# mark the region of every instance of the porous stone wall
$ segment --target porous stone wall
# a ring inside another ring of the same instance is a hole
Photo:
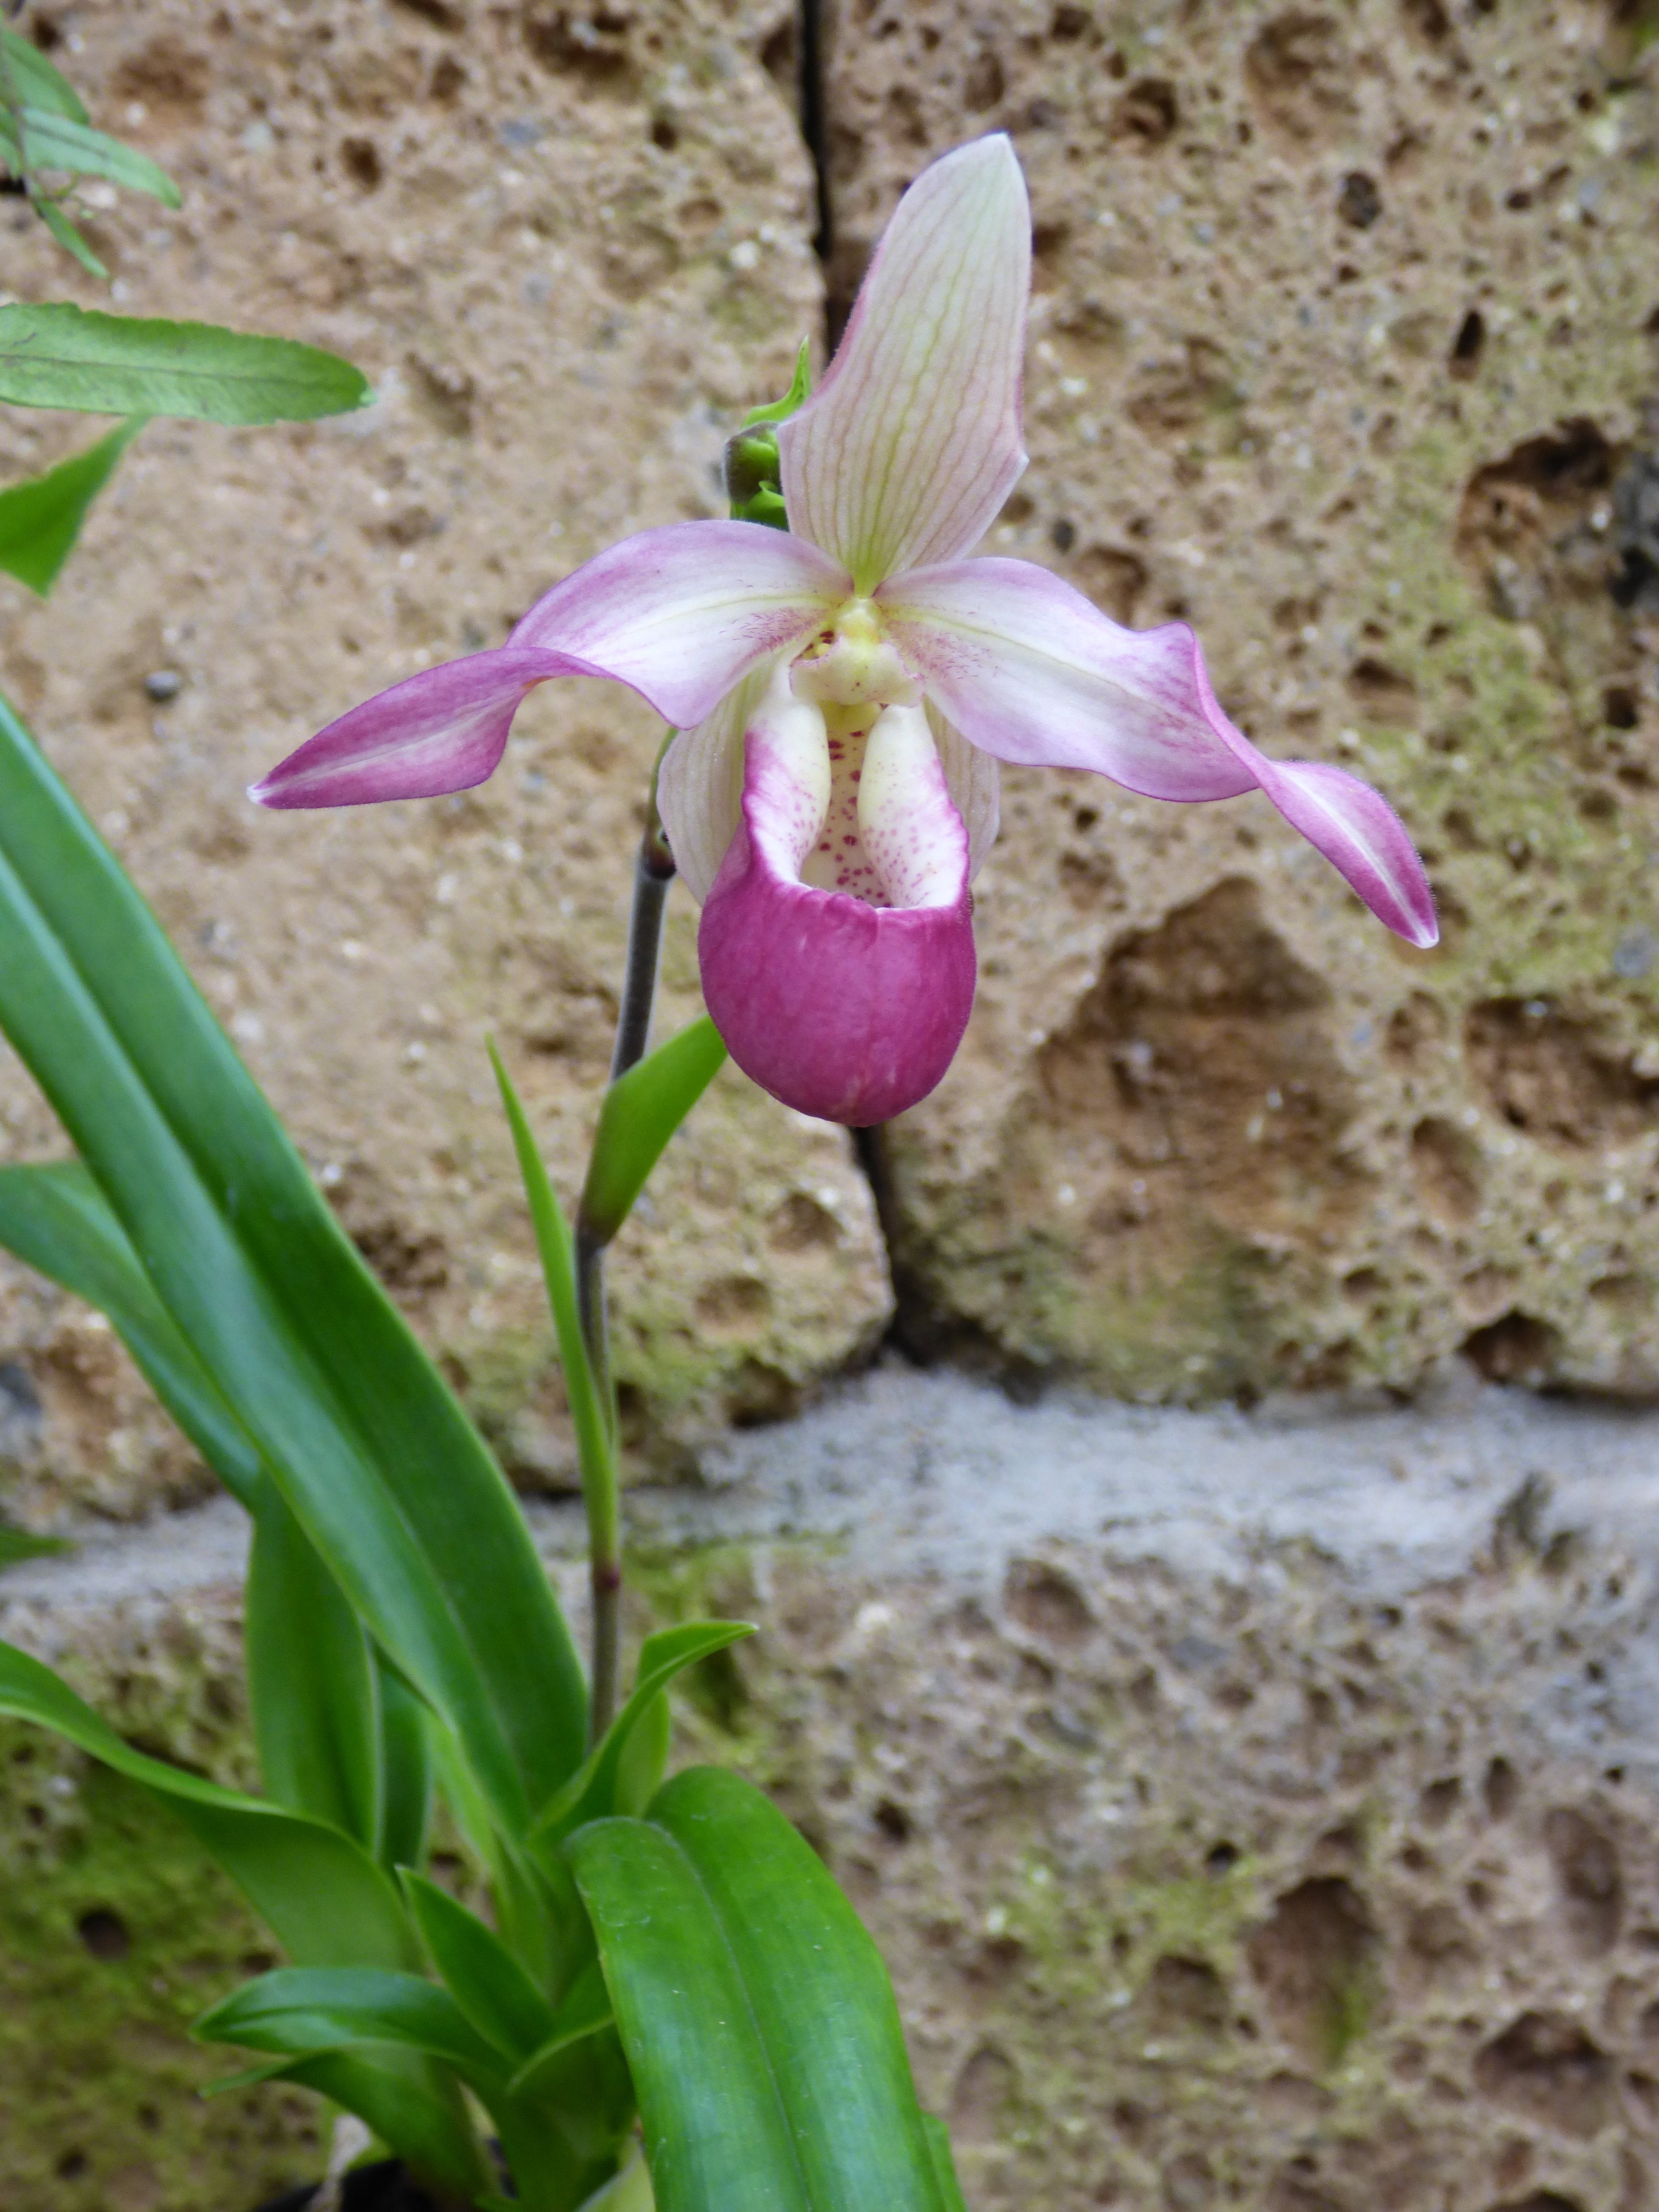
[[[1430,863],[1445,942],[1426,957],[1393,943],[1261,798],[1185,810],[1131,798],[1085,775],[1006,773],[1002,840],[979,884],[980,998],[963,1058],[933,1097],[885,1134],[886,1209],[908,1339],[1152,1397],[1380,1381],[1408,1386],[1458,1346],[1498,1376],[1644,1392],[1659,1382],[1656,852],[1659,623],[1659,107],[1651,9],[1565,0],[1364,0],[1337,6],[833,0],[827,100],[834,303],[842,304],[898,191],[928,159],[973,131],[1009,129],[1030,179],[1037,252],[1025,415],[1032,464],[988,545],[1051,566],[1127,623],[1194,623],[1224,707],[1267,750],[1350,764],[1397,804]]]
[[[1510,1395],[1300,1431],[1224,1415],[1012,1410],[985,1392],[883,1376],[807,1420],[720,1445],[724,1427],[791,1413],[897,1323],[909,1348],[1158,1400],[1423,1383],[1458,1349],[1490,1379],[1641,1396],[1659,1375],[1655,733],[1659,732],[1659,264],[1653,10],[1620,0],[835,3],[823,36],[830,264],[820,270],[787,0],[30,0],[25,13],[106,123],[167,164],[186,191],[179,215],[112,195],[93,225],[123,305],[288,332],[350,354],[380,397],[352,421],[253,433],[156,423],[131,453],[48,606],[0,578],[0,676],[157,908],[362,1245],[530,1491],[568,1486],[572,1453],[530,1247],[481,1048],[495,1030],[568,1191],[606,1062],[652,719],[617,691],[570,685],[532,697],[498,777],[456,801],[317,818],[254,815],[241,786],[339,708],[418,665],[497,640],[544,586],[623,531],[720,509],[720,441],[744,407],[782,388],[797,337],[843,309],[884,214],[928,155],[982,128],[1010,129],[1030,179],[1039,250],[1026,400],[1033,465],[989,543],[1055,567],[1124,621],[1194,620],[1224,703],[1266,749],[1348,761],[1396,800],[1429,858],[1447,928],[1441,952],[1402,952],[1260,801],[1161,808],[1080,776],[1009,775],[1002,842],[980,884],[981,999],[963,1058],[934,1098],[866,1149],[775,1109],[728,1070],[666,1161],[613,1270],[633,1466],[644,1477],[702,1467],[714,1490],[638,1493],[638,1628],[701,1603],[753,1612],[764,1636],[700,1676],[681,1749],[738,1759],[820,1842],[894,1961],[926,2095],[952,2117],[975,2211],[1638,2212],[1659,2200],[1659,1869],[1655,1859],[1650,1428]],[[219,2062],[185,2044],[186,2021],[269,1953],[229,1893],[139,1795],[26,1729],[0,1731],[0,2200],[16,2212],[232,2212],[319,2162],[314,2107],[271,2089],[197,2102]],[[236,1629],[240,1531],[97,1320],[13,1268],[0,1271],[0,1517],[75,1532],[82,1552],[0,1578],[0,1632],[43,1653],[145,1747],[247,1779]],[[13,208],[0,279],[15,296],[99,298]],[[38,468],[92,428],[13,413],[0,422],[0,470]],[[0,1061],[7,1158],[62,1150],[41,1101]],[[676,895],[663,1024],[698,1010],[691,911]],[[542,1534],[571,1589],[569,1519],[546,1506]]]
[[[974,2212],[1646,2212],[1659,2198],[1659,1727],[1654,1419],[1541,1405],[1510,1392],[1345,1422],[1009,1403],[962,1380],[885,1372],[803,1419],[711,1454],[711,1487],[634,1493],[632,1629],[711,1611],[756,1620],[762,1633],[690,1679],[676,1757],[734,1762],[775,1794],[848,1888],[893,1968],[923,2096],[951,2119]],[[184,2041],[188,2020],[270,1954],[249,1917],[140,1795],[33,1729],[0,1729],[0,2195],[9,2212],[249,2212],[263,2191],[318,2170],[318,2118],[306,2100],[268,2087],[200,2102],[191,2091],[229,2065]],[[0,1633],[47,1656],[139,1741],[230,1779],[248,1774],[236,1631],[240,1517],[228,1502],[0,1577]],[[573,1613],[580,1606],[574,1509],[544,1507],[537,1528]]]

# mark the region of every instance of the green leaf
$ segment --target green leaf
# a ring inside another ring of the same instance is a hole
[[[744,419],[744,427],[781,422],[796,413],[810,395],[811,386],[810,337],[804,337],[799,345],[791,385],[786,395],[779,401],[756,407],[749,411]]]
[[[0,307],[0,399],[19,404],[112,414],[152,414],[244,425],[311,419],[354,410],[374,398],[362,373],[337,356],[294,341],[235,332],[214,325],[117,316],[64,303]]]
[[[618,1769],[635,1729],[656,1705],[675,1677],[690,1666],[757,1632],[752,1623],[708,1621],[687,1624],[653,1634],[643,1642],[636,1685],[603,1739],[564,1789],[549,1804],[537,1824],[536,1833],[544,1839],[556,1839],[589,1821],[605,1817],[617,1809]]]
[[[42,169],[97,177],[153,196],[175,210],[181,203],[178,187],[160,167],[146,156],[81,122],[50,110],[27,106],[9,112],[0,107],[0,153],[17,175],[32,174]]]
[[[122,455],[147,418],[131,417],[90,447],[40,476],[0,489],[0,567],[43,598],[48,594],[76,538],[92,502],[112,473]]]
[[[944,2212],[968,2212],[954,2165],[949,2131],[943,2122],[930,2112],[921,2115]]]
[[[380,2044],[402,2045],[440,2060],[486,2088],[506,2086],[501,2057],[471,2027],[449,1993],[417,1974],[363,1968],[277,1969],[245,1984],[194,2022],[191,2034],[200,2041],[230,2043],[269,2053],[296,2055]]]
[[[394,1969],[416,1964],[411,1929],[392,1883],[357,1845],[331,1828],[220,1787],[133,1749],[41,1662],[7,1644],[0,1644],[0,1712],[50,1728],[114,1770],[159,1793],[237,1883],[295,1960],[321,1966],[344,1960]]]
[[[240,1504],[253,1512],[267,1480],[256,1448],[162,1307],[115,1215],[90,1176],[78,1162],[0,1168],[0,1247],[106,1315],[165,1407]]]
[[[50,112],[82,125],[89,121],[88,112],[72,86],[29,39],[8,27],[0,27],[0,82],[18,105]]]
[[[481,2202],[493,2179],[489,2163],[468,2120],[460,2097],[450,2084],[447,2095],[425,2072],[405,2073],[350,2051],[320,2052],[271,2069],[258,2069],[254,2078],[289,2080],[316,2091],[362,2118],[377,2137],[403,2158],[418,2180],[453,2193],[468,2203]]]
[[[29,201],[56,242],[70,254],[92,276],[100,280],[108,278],[109,270],[55,200],[46,194],[32,193]]]
[[[642,1814],[663,1783],[672,1742],[672,1717],[667,1695],[659,1693],[645,1705],[622,1749],[617,1767],[612,1811],[628,1814]]]
[[[519,1833],[580,1762],[586,1694],[574,1652],[516,1501],[459,1406],[330,1212],[295,1152],[140,898],[9,710],[0,706],[0,1024],[42,1086],[108,1200],[160,1302],[247,1436],[369,1632],[460,1744],[496,1820]]]
[[[405,1869],[402,1879],[405,1896],[420,1936],[444,1984],[471,2025],[502,2057],[520,2066],[558,2032],[556,2012],[517,1960],[480,1919],[434,1883]]]
[[[834,1881],[803,1839],[758,1792],[733,1775],[707,1768],[681,1773],[654,1800],[648,1820],[606,1819],[578,1831],[567,1845],[595,1927],[619,2027],[638,2091],[659,2212],[945,2212],[890,1987],[878,1954]]]
[[[430,1716],[421,1700],[377,1650],[373,1654],[378,1678],[382,1805],[380,1859],[387,1870],[419,1866],[423,1862],[434,1798],[434,1770]]]
[[[0,1523],[0,1567],[40,1557],[63,1553],[73,1548],[65,1540],[36,1534]]]
[[[489,1049],[514,1141],[553,1318],[590,1516],[595,1509],[614,1524],[617,1489],[611,1425],[593,1376],[580,1324],[572,1242],[568,1227],[522,1107],[492,1040]],[[608,1530],[610,1547],[615,1553],[619,1534],[613,1524]]]
[[[556,2065],[574,2045],[610,2026],[614,2019],[610,1996],[599,1961],[596,1958],[578,1978],[550,2021],[545,2038],[509,2081],[511,2094],[533,2100],[554,2086],[556,2075],[563,2070]]]
[[[635,2146],[621,2170],[580,2207],[579,2212],[655,2212],[649,2172],[643,2157]]]
[[[268,1486],[258,1512],[246,1583],[245,1633],[250,1703],[264,1786],[283,1805],[338,1828],[375,1854],[380,1844],[380,1802],[379,1685],[370,1646],[362,1625],[273,1483]]]
[[[580,1209],[581,1223],[603,1242],[614,1236],[627,1216],[665,1146],[725,1060],[726,1049],[712,1020],[704,1015],[653,1052],[610,1086],[605,1094]]]
[[[374,1850],[380,1827],[380,1713],[368,1647],[356,1617],[261,1464],[258,1452],[162,1309],[124,1232],[92,1179],[77,1163],[0,1169],[0,1244],[107,1315],[161,1401],[256,1520],[246,1627],[252,1711],[265,1785],[282,1803],[336,1826]]]

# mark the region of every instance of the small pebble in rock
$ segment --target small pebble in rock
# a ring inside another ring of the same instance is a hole
[[[171,669],[162,669],[152,672],[144,678],[143,687],[148,696],[153,702],[161,703],[169,702],[177,696],[183,686],[183,678],[178,672]]]

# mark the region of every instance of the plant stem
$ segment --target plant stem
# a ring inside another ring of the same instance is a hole
[[[610,1080],[614,1082],[642,1058],[647,1047],[659,965],[665,906],[676,869],[657,812],[653,777],[648,817],[636,860],[624,976]],[[592,1619],[589,1735],[591,1744],[599,1741],[614,1715],[617,1703],[622,1565],[620,1510],[613,1448],[608,1480],[584,1484],[588,1518]],[[616,1404],[610,1359],[604,1267],[605,1243],[580,1216],[576,1224],[576,1280],[580,1324],[597,1390],[615,1442]]]

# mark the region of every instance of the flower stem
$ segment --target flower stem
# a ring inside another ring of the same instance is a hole
[[[613,1083],[642,1058],[647,1047],[658,971],[665,902],[676,870],[657,811],[653,776],[647,821],[636,859],[626,961],[611,1079]],[[588,1520],[592,1617],[589,1734],[591,1744],[600,1741],[617,1707],[621,1594],[623,1579],[620,1507],[613,1449],[605,1478],[584,1484]],[[580,1322],[594,1383],[614,1440],[617,1425],[615,1393],[611,1368],[604,1268],[606,1238],[579,1215],[575,1236],[577,1291]]]

